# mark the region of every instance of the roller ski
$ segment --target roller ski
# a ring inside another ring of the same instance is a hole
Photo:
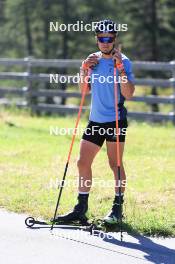
[[[100,226],[98,226],[93,222],[91,223],[87,221],[84,220],[86,219],[77,219],[73,221],[74,220],[65,221],[67,222],[60,220],[62,221],[58,221],[58,218],[54,223],[55,226],[62,228],[64,227],[65,228],[66,226],[70,228],[72,227],[74,228],[76,227],[77,229],[89,232],[91,235],[95,234],[96,231],[101,230]],[[52,223],[52,218],[50,221],[46,221],[38,220],[32,217],[28,217],[25,219],[25,223],[27,227],[32,229],[33,228],[40,228],[43,226],[47,226],[50,228],[53,222]]]
[[[34,218],[30,217],[26,219],[25,223],[28,227],[32,227],[34,224],[49,225],[53,225],[51,224],[58,225],[76,225],[89,226],[90,224],[86,215],[86,214],[88,210],[88,196],[83,195],[79,195],[78,198],[78,202],[75,206],[72,211],[64,215],[58,215],[57,217],[49,219],[51,220],[47,222],[40,221],[36,221]]]
[[[47,222],[35,220],[33,217],[28,217],[25,221],[26,226],[32,228],[35,224],[40,225],[53,225],[53,224],[57,226],[66,226],[64,225],[70,226],[77,227],[85,231],[87,231],[91,233],[91,235],[94,231],[94,230],[98,229],[94,222],[90,223],[87,218],[86,214],[88,210],[87,196],[79,195],[78,198],[78,202],[76,206],[74,207],[72,211],[64,215],[58,215],[54,220],[53,218],[49,221]]]

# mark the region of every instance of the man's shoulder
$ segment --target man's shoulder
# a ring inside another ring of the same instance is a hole
[[[130,61],[130,60],[125,54],[121,53],[122,57],[122,60],[126,60]]]
[[[131,62],[131,61],[125,54],[121,53],[122,57],[122,60],[127,63],[127,62]],[[98,52],[94,52],[90,54],[89,53],[89,57],[91,55],[95,55],[99,57],[101,57],[101,51],[96,51]]]

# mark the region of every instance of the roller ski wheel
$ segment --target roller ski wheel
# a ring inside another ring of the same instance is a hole
[[[120,221],[118,221],[114,224],[111,224],[106,222],[102,219],[98,219],[94,221],[95,226],[96,230],[100,230],[104,232],[113,232],[111,231],[118,232],[120,229]]]
[[[27,227],[31,227],[34,226],[35,222],[35,219],[32,217],[28,217],[25,219],[25,223]]]
[[[86,232],[87,230],[90,234],[91,235],[92,235],[96,232],[94,231],[99,231],[100,230],[96,224],[92,223],[91,223],[89,227],[87,227]]]
[[[29,217],[25,219],[25,222],[26,226],[32,228],[35,224],[40,225],[51,225],[52,224],[49,220],[48,222],[46,221],[35,220],[33,217]]]

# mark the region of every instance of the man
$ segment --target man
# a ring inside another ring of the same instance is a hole
[[[130,60],[115,47],[117,31],[117,24],[116,24],[110,20],[104,20],[97,23],[95,30],[96,36],[96,40],[99,51],[88,56],[82,64],[80,71],[81,80],[80,83],[80,88],[83,92],[88,73],[88,69],[91,69],[90,84],[88,88],[88,92],[91,90],[92,95],[91,100],[91,107],[88,125],[83,135],[80,145],[80,152],[77,164],[79,173],[79,187],[78,202],[72,211],[65,215],[58,216],[55,221],[86,221],[87,219],[86,215],[88,208],[88,200],[92,179],[92,173],[91,166],[95,157],[103,145],[104,141],[106,141],[107,153],[110,167],[114,175],[115,181],[115,196],[112,208],[108,215],[104,219],[105,222],[109,224],[115,224],[122,217],[122,206],[120,206],[120,200],[123,205],[126,178],[122,160],[124,150],[125,138],[125,133],[121,133],[122,130],[126,131],[127,125],[127,112],[124,106],[125,99],[129,99],[133,96],[134,90],[134,80],[132,72]],[[123,183],[121,189],[121,201],[119,195],[116,154],[116,135],[115,131],[116,123],[115,103],[114,92],[114,81],[101,81],[110,76],[113,76],[114,68],[114,59],[119,66],[120,66],[116,73],[120,82],[118,85],[118,111],[119,120],[118,124],[120,129],[119,141],[120,147],[121,173],[121,182]],[[105,133],[100,133],[101,129],[105,130]]]

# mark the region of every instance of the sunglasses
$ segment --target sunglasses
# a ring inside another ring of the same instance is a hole
[[[113,37],[97,37],[98,41],[102,43],[112,43],[113,42],[115,38]]]

